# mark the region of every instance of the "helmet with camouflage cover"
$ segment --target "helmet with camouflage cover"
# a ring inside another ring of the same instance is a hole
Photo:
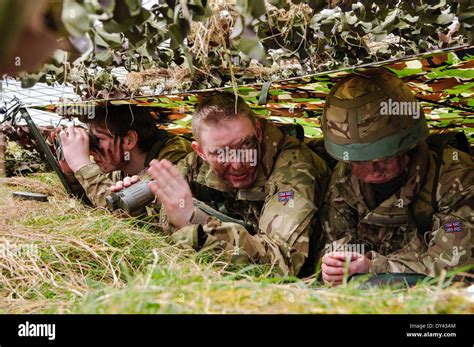
[[[418,104],[413,94],[407,85],[400,79],[385,69],[377,68],[364,70],[350,75],[342,80],[333,87],[326,99],[322,120],[322,128],[324,135],[325,147],[329,154],[340,160],[349,161],[367,161],[385,158],[399,154],[414,147],[428,135],[428,129],[425,117],[422,109]]]

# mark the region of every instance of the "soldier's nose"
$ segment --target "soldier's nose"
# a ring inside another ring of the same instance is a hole
[[[382,171],[384,170],[379,170],[378,168],[374,168],[371,172],[371,176],[374,178],[379,178],[384,176],[386,174]]]
[[[382,161],[375,161],[377,162],[372,162],[372,168],[371,168],[374,173],[376,173],[374,172],[382,173],[384,169],[384,165]]]
[[[241,161],[237,160],[231,162],[231,167],[233,171],[238,171],[242,169],[243,167],[243,163]]]

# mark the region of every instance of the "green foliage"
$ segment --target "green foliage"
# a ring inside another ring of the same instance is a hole
[[[28,150],[21,147],[16,143],[9,141],[7,144],[5,155],[6,168],[6,172],[7,176],[12,176],[23,175],[36,172],[43,172],[48,171],[49,167],[45,162],[35,150]]]
[[[184,68],[188,70],[191,82],[179,87],[193,90],[237,84],[288,77],[423,52],[447,46],[455,46],[469,41],[474,9],[470,2],[438,0],[426,2],[418,0],[357,2],[353,1],[330,2],[315,0],[240,0],[224,2],[197,0],[161,0],[149,10],[142,7],[140,0],[80,1],[64,0],[60,11],[63,25],[72,43],[82,53],[60,54],[36,74],[23,76],[23,86],[28,87],[39,81],[50,83],[55,81],[72,83],[83,98],[130,95],[130,91],[110,74],[114,67],[123,67],[128,71],[141,71],[149,69],[172,69]],[[248,70],[251,65],[273,67],[265,76],[239,72]]]

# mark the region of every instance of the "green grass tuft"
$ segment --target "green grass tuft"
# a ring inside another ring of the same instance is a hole
[[[313,279],[281,278],[272,267],[252,264],[237,266],[227,264],[224,259],[209,251],[197,252],[180,249],[170,243],[149,224],[138,222],[135,218],[121,219],[104,210],[87,208],[65,194],[54,175],[42,174],[27,178],[3,179],[0,188],[0,243],[2,247],[16,245],[31,246],[35,254],[4,254],[0,260],[0,311],[4,313],[398,313],[474,313],[474,301],[466,295],[465,287],[451,281],[451,274],[439,283],[424,283],[410,289],[384,288],[361,289],[359,282],[350,282],[345,286],[334,288],[322,285]],[[14,200],[11,193],[17,190],[49,193],[49,203]]]

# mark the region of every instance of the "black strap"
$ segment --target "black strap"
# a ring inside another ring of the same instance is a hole
[[[225,214],[220,212],[204,203],[201,201],[194,199],[194,206],[198,208],[207,214],[214,217],[223,222],[233,223],[242,225],[244,228],[252,234],[254,234],[255,230],[254,226],[245,222],[245,221],[239,219],[233,218]]]
[[[448,132],[444,133],[434,134],[428,137],[426,141],[430,149],[435,152],[435,170],[430,194],[431,198],[429,202],[420,199],[418,195],[414,202],[410,205],[409,212],[411,220],[413,221],[418,231],[423,232],[430,231],[432,226],[432,221],[433,215],[439,211],[438,203],[436,200],[436,194],[439,181],[444,151],[447,145],[449,145],[461,151],[469,153],[469,144],[466,135],[462,132]],[[415,213],[414,209],[419,203],[423,203],[430,208],[429,213],[425,216],[420,216]]]
[[[433,212],[436,213],[439,211],[438,204],[436,200],[436,194],[439,181],[441,168],[443,159],[444,150],[448,144],[455,148],[469,153],[469,145],[466,137],[464,132],[449,132],[445,133],[441,133],[432,135],[427,138],[427,144],[435,151],[436,155],[435,159],[436,163],[434,178],[431,193],[431,204]]]
[[[190,181],[190,185],[193,196],[203,202],[212,206],[225,201],[224,193],[218,190],[209,187],[199,183],[195,181]]]
[[[282,124],[280,123],[274,123],[283,134],[286,135],[292,136],[296,138],[301,141],[304,141],[304,129],[301,124],[295,123]]]

